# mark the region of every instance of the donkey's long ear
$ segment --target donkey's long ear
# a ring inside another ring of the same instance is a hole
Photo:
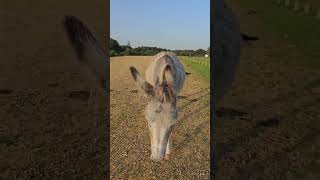
[[[174,84],[173,73],[171,68],[170,65],[167,65],[164,70],[163,79],[165,84],[169,86],[169,87],[173,87]]]
[[[64,21],[64,27],[66,31],[70,41],[78,56],[79,61],[87,68],[89,72],[93,74],[102,88],[105,88],[106,84],[107,76],[107,64],[106,60],[107,60],[105,52],[102,49],[98,42],[94,36],[90,31],[80,20],[73,16],[65,16]]]
[[[138,72],[136,68],[131,66],[129,69],[130,69],[132,76],[137,86],[148,96],[154,96],[155,94],[153,86],[141,77],[140,73]]]

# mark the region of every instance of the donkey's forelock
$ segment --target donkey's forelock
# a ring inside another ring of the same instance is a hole
[[[163,72],[162,84],[159,83],[159,78],[157,78],[155,90],[157,95],[160,102],[163,102],[170,103],[175,106],[176,102],[176,91],[174,87],[174,79],[173,74],[171,68],[172,67],[168,64],[165,68]]]

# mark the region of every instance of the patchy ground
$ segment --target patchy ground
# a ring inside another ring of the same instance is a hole
[[[320,115],[319,111],[320,103],[320,79],[319,64],[307,65],[303,61],[304,57],[299,48],[278,36],[264,29],[265,25],[259,18],[258,14],[248,14],[249,9],[241,9],[235,0],[231,4],[239,16],[242,31],[248,34],[257,36],[261,39],[252,45],[243,49],[236,81],[233,89],[218,106],[218,114],[216,142],[218,165],[218,177],[224,179],[320,179],[319,167],[320,150]]]
[[[107,138],[108,133],[104,113],[107,107],[105,99],[101,94],[96,102],[97,106],[93,106],[94,102],[89,98],[91,89],[89,81],[93,80],[81,74],[81,68],[77,63],[75,54],[63,30],[62,19],[65,14],[70,14],[80,17],[95,33],[98,39],[102,42],[105,33],[106,5],[104,1],[90,2],[82,2],[73,0],[67,1],[8,1],[0,0],[0,19],[1,23],[0,58],[0,179],[101,179],[107,176],[108,167],[107,162],[108,145]]]
[[[150,147],[149,130],[144,115],[144,111],[147,101],[135,85],[129,70],[129,66],[135,66],[144,76],[144,72],[150,62],[151,57],[142,56],[138,57],[131,56],[111,58],[110,74],[111,78],[110,86],[111,126],[111,153],[110,166],[112,179],[128,179],[128,178],[141,179],[208,179],[209,171],[210,125],[209,117],[210,113],[209,108],[209,84],[205,83],[204,79],[192,71],[187,65],[186,70],[192,73],[186,76],[186,80],[184,88],[178,99],[178,122],[175,128],[173,140],[173,146],[174,150],[171,160],[158,163],[150,162]]]

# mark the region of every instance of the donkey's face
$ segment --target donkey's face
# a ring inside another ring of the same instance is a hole
[[[157,161],[162,160],[165,156],[170,154],[171,148],[171,140],[170,136],[177,118],[176,99],[176,95],[174,91],[172,79],[170,79],[171,73],[170,66],[167,66],[165,69],[163,81],[162,83],[157,82],[155,86],[153,86],[142,78],[139,73],[134,67],[130,67],[131,72],[134,79],[136,83],[149,98],[149,101],[145,113],[146,120],[147,120],[150,132],[151,148],[151,159]]]
[[[160,102],[156,99],[149,101],[145,114],[147,120],[150,132],[151,148],[151,159],[157,161],[162,160],[165,156],[166,154],[169,155],[171,150],[171,141],[169,141],[170,136],[173,130],[174,124],[176,123],[177,117],[177,112],[176,107],[169,103],[164,103]]]

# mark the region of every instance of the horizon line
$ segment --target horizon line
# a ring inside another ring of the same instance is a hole
[[[205,50],[210,47],[210,45],[205,49],[201,48],[191,49],[177,49],[165,48],[157,46],[152,46],[142,45],[132,46],[130,42],[130,47],[134,48],[145,47],[152,47],[162,49],[175,51],[176,50],[193,50],[195,51],[200,49],[203,50],[207,51]],[[109,37],[110,39],[108,40],[112,39],[116,41],[117,41],[120,46],[128,46],[124,44],[121,44],[117,39],[110,37]]]

